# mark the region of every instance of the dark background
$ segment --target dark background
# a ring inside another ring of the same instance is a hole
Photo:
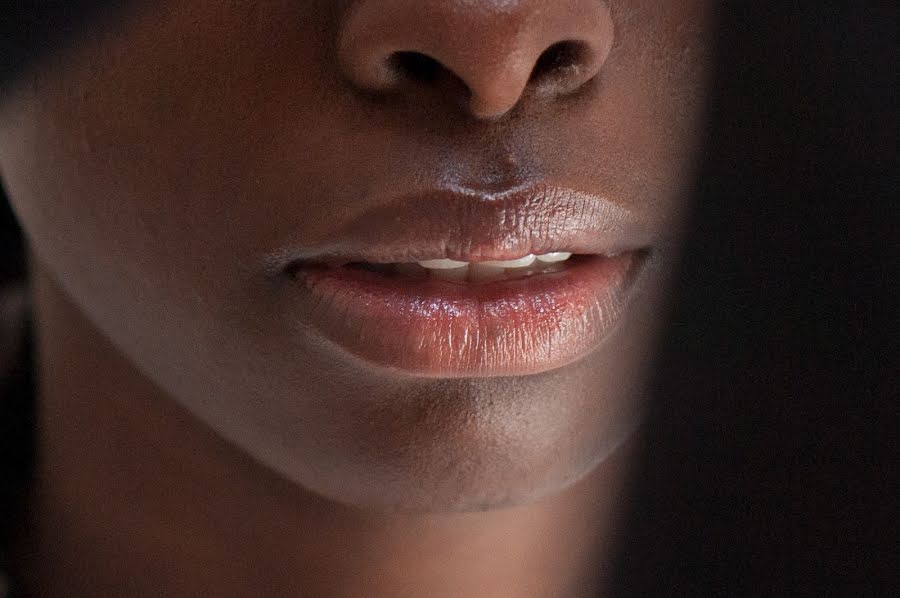
[[[900,356],[897,300],[900,256],[898,206],[898,10],[895,2],[723,3],[720,29],[718,70],[704,162],[697,179],[693,227],[655,382],[656,393],[625,534],[615,564],[617,596],[898,596],[897,437]],[[78,30],[81,4],[71,2],[9,4],[0,26],[0,90],[36,55]],[[0,282],[22,272],[19,244],[7,207],[0,204]]]
[[[897,2],[845,2],[723,3],[716,99],[712,109],[705,163],[697,182],[695,218],[674,311],[658,375],[655,407],[650,424],[653,440],[645,455],[629,530],[618,564],[622,595],[736,595],[897,596],[898,546],[897,422],[898,418],[898,271],[900,240],[898,233],[898,37]]]
[[[12,280],[19,279],[24,275],[23,244],[21,235],[3,191],[0,189],[0,285],[6,284]]]

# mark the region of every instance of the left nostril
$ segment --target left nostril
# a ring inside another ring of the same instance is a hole
[[[415,83],[430,84],[435,83],[446,69],[439,61],[423,53],[411,51],[399,51],[393,53],[389,59],[389,63],[392,69],[406,79]]]

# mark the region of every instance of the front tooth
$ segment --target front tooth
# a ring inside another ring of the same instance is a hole
[[[572,257],[573,254],[568,252],[554,252],[536,256],[536,259],[541,262],[550,263],[562,262],[567,260]]]
[[[468,262],[451,260],[449,259],[436,259],[432,260],[421,261],[417,263],[423,267],[430,270],[448,270],[460,268],[468,266]]]
[[[498,261],[491,261],[479,262],[480,265],[505,269],[508,268],[520,268],[527,267],[533,264],[536,258],[533,254],[528,255],[514,260]]]

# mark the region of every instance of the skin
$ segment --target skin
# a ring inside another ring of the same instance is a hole
[[[261,595],[359,596],[589,596],[603,584],[602,563],[609,547],[643,400],[641,391],[674,258],[702,119],[711,18],[710,1],[628,2],[325,0],[222,3],[165,0],[139,4],[95,26],[72,46],[44,61],[3,94],[0,103],[0,170],[29,243],[39,353],[40,460],[22,567],[39,595]],[[317,243],[389,192],[444,180],[479,188],[503,188],[529,177],[556,179],[621,203],[652,229],[659,264],[609,338],[579,362],[535,376],[438,379],[404,375],[358,361],[284,317],[285,285],[265,259],[286,244]],[[384,48],[399,42],[453,67],[453,76],[411,82],[381,68]],[[586,40],[588,49],[565,71],[529,78],[544,49],[571,36]]]

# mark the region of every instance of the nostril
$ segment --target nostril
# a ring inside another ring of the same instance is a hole
[[[614,32],[609,3],[596,0],[568,0],[561,2],[531,0],[354,0],[341,18],[336,49],[341,73],[359,93],[390,96],[392,102],[411,107],[440,104],[446,108],[458,109],[479,120],[494,120],[510,112],[527,95],[540,104],[574,94],[584,85],[594,80],[610,52]]]
[[[539,84],[550,82],[559,82],[577,77],[580,70],[591,62],[589,55],[591,51],[588,44],[573,40],[566,40],[552,45],[543,52],[538,59],[531,73],[529,84]]]
[[[446,69],[439,61],[423,53],[411,51],[399,51],[393,53],[388,60],[391,67],[394,71],[408,80],[417,83],[430,84],[435,83]]]

